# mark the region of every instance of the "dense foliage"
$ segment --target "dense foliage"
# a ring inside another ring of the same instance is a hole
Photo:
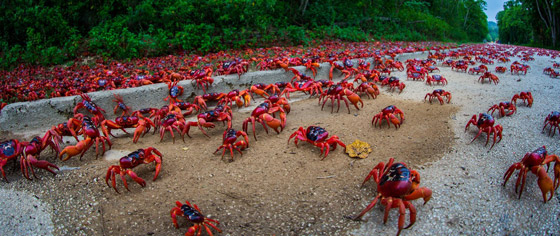
[[[489,32],[486,38],[486,41],[497,41],[499,38],[499,29],[497,23],[492,21],[489,21],[488,24],[488,30]]]
[[[311,44],[314,40],[339,39],[350,41],[366,41],[371,39],[416,41],[427,40],[482,41],[487,35],[486,15],[482,12],[487,3],[482,0],[360,0],[354,1],[332,0],[289,0],[285,1],[271,0],[160,0],[121,0],[49,1],[13,0],[0,5],[0,23],[2,30],[0,37],[0,67],[6,68],[21,63],[58,64],[78,56],[96,54],[104,57],[127,58],[162,55],[182,51],[208,52],[236,48],[282,45]]]
[[[497,18],[500,31],[500,41],[504,43],[519,44],[531,44],[536,46],[558,48],[558,39],[560,27],[560,0],[510,0],[504,4],[504,10],[498,13]]]

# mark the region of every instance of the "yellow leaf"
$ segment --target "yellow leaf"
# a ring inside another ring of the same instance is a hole
[[[363,159],[367,157],[372,151],[372,149],[368,143],[361,141],[357,139],[351,144],[346,147],[346,153],[351,157],[357,157]]]

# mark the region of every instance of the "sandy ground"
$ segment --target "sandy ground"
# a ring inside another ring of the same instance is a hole
[[[7,165],[9,183],[1,182],[2,192],[18,194],[15,202],[3,202],[0,234],[5,235],[183,235],[188,225],[184,219],[179,220],[180,230],[173,227],[169,213],[176,201],[189,201],[198,205],[205,215],[221,222],[219,226],[225,235],[293,235],[310,234],[349,235],[396,234],[398,213],[393,209],[385,226],[382,222],[383,207],[376,207],[359,222],[348,220],[345,216],[357,214],[375,197],[375,183],[359,186],[373,166],[392,157],[418,171],[422,177],[421,185],[433,190],[433,199],[424,206],[421,200],[413,202],[418,211],[416,224],[401,233],[405,235],[480,234],[554,234],[560,234],[560,199],[557,195],[544,205],[534,176],[529,174],[525,191],[519,200],[513,190],[514,180],[502,187],[502,175],[511,164],[520,160],[525,153],[546,144],[550,153],[558,153],[558,135],[552,138],[541,132],[544,119],[552,110],[557,110],[559,81],[542,74],[542,68],[553,65],[549,58],[536,57],[537,61],[528,63],[532,68],[527,75],[498,74],[501,82],[497,85],[477,82],[478,76],[461,73],[440,66],[441,74],[449,80],[448,86],[429,86],[419,81],[406,81],[404,72],[395,73],[407,86],[401,94],[381,88],[382,93],[376,100],[363,97],[364,107],[359,111],[351,106],[349,115],[343,104],[339,113],[330,113],[330,106],[321,111],[316,98],[292,99],[292,109],[284,132],[266,134],[261,126],[257,128],[257,142],[250,136],[250,147],[242,155],[236,154],[233,162],[212,153],[220,145],[224,126],[219,124],[209,132],[210,139],[194,128],[184,144],[179,137],[174,144],[168,134],[161,143],[158,135],[147,135],[136,144],[132,144],[132,137],[125,134],[113,139],[114,147],[106,156],[121,156],[139,148],[156,147],[164,156],[162,172],[156,181],[151,181],[155,169],[153,164],[137,167],[134,171],[148,182],[144,189],[129,179],[129,193],[118,179],[117,184],[121,195],[106,185],[104,179],[107,168],[119,161],[95,157],[94,151],[88,151],[81,161],[76,157],[66,162],[53,160],[52,153],[42,155],[63,168],[55,177],[43,171],[38,171],[38,179],[29,181],[20,176],[19,168]],[[490,106],[501,101],[509,101],[513,94],[529,89],[535,98],[533,107],[518,106],[518,112],[510,117],[496,118],[498,123],[504,126],[504,139],[491,150],[484,146],[485,136],[469,144],[477,131],[475,127],[464,133],[464,126],[473,114],[487,111]],[[339,148],[322,161],[318,147],[303,143],[297,148],[287,139],[297,128],[317,124],[349,145],[357,138],[370,143],[374,151],[364,160],[350,158]],[[405,113],[406,120],[400,129],[371,126],[371,118],[387,105],[395,105]],[[451,104],[440,105],[423,102],[424,95],[438,87],[453,93]],[[241,124],[252,109],[234,109],[234,129],[241,129]],[[11,204],[22,204],[32,209],[7,208]],[[0,139],[10,138],[6,133]],[[27,224],[35,227],[18,227]]]

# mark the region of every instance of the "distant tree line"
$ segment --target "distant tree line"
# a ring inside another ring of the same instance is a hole
[[[122,59],[163,55],[182,51],[203,53],[213,51],[251,47],[309,44],[315,40],[336,39],[348,41],[385,40],[402,40],[411,41],[428,40],[477,42],[483,40],[488,32],[486,17],[483,11],[487,3],[482,0],[359,0],[352,1],[340,0],[130,0],[85,0],[81,1],[63,0],[5,0],[0,5],[0,44],[1,68],[11,67],[19,63],[59,64],[80,56],[93,54],[109,58]]]
[[[486,41],[491,41],[493,42],[498,40],[499,38],[499,29],[497,23],[492,21],[489,21],[488,24],[488,28],[489,32],[486,38]]]
[[[560,1],[556,0],[510,0],[504,4],[504,10],[499,12],[497,16],[499,31],[499,37],[501,42],[515,44],[531,44],[531,45],[558,49],[560,45],[558,42],[560,26]]]

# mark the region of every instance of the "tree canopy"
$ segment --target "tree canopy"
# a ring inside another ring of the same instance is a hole
[[[498,13],[497,19],[500,32],[500,41],[505,43],[518,44],[532,44],[538,46],[558,48],[558,41],[560,22],[560,0],[510,0],[504,4],[504,10]]]
[[[163,55],[179,51],[196,52],[205,52],[248,47],[279,45],[310,44],[315,40],[338,39],[349,41],[388,40],[418,41],[422,40],[461,41],[477,42],[484,39],[488,32],[486,17],[483,11],[487,3],[482,0],[359,0],[355,1],[333,0],[174,0],[95,0],[75,1],[45,0],[38,1],[26,0],[10,0],[0,5],[0,24],[3,32],[0,36],[0,66],[5,68],[20,63],[58,64],[81,55],[97,54],[104,57],[129,58]]]

